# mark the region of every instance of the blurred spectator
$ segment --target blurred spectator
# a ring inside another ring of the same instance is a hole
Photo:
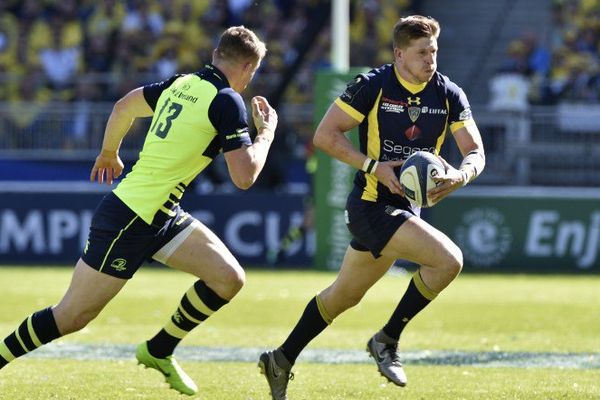
[[[530,87],[530,83],[527,76],[530,72],[527,49],[526,45],[520,40],[512,40],[508,46],[505,57],[495,75],[490,81],[489,87],[490,93],[489,107],[493,110],[497,111],[518,112],[523,112],[527,110],[529,106],[528,95]]]
[[[490,83],[490,97],[489,108],[495,111],[522,112],[526,111],[529,107],[528,95],[530,84],[527,78],[522,74],[515,72],[502,72],[493,77]]]
[[[84,147],[91,141],[90,138],[93,117],[94,103],[97,99],[97,91],[96,87],[91,80],[83,78],[78,80],[76,88],[76,99],[72,105],[73,117],[71,122],[66,130],[66,141],[63,147],[71,149],[71,148]]]
[[[11,83],[9,98],[7,117],[7,131],[11,135],[10,140],[14,147],[19,148],[28,148],[36,140],[36,136],[44,135],[46,132],[43,128],[42,120],[43,114],[48,104],[51,95],[50,91],[45,88],[43,77],[41,73],[34,69],[29,69],[22,75]]]
[[[81,67],[81,53],[79,47],[73,46],[63,45],[64,21],[55,17],[50,28],[50,42],[48,46],[40,49],[38,55],[39,62],[51,87],[56,94],[60,94],[58,98],[62,100],[68,100],[72,98],[72,88],[77,74]]]

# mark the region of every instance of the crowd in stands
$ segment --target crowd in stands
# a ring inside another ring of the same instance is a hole
[[[506,56],[503,63],[499,66],[498,73],[491,83],[491,91],[496,94],[505,92],[506,96],[492,96],[492,105],[497,108],[515,111],[526,109],[529,104],[550,105],[565,103],[600,104],[600,0],[554,0],[552,4],[552,23],[549,38],[541,38],[533,31],[527,32],[510,42],[506,50]]]
[[[285,72],[301,56],[299,43],[307,39],[307,31],[327,0],[1,0],[0,8],[0,148],[26,148],[42,139],[51,147],[98,149],[107,115],[113,102],[135,87],[167,78],[173,74],[196,71],[211,59],[211,52],[224,28],[242,24],[254,30],[267,43],[268,53],[245,97],[256,94],[272,96]],[[509,44],[506,57],[498,72],[505,80],[496,80],[498,90],[517,91],[524,104],[556,104],[560,101],[600,104],[600,0],[552,0],[553,25],[550,37],[538,37],[537,33],[527,32]],[[270,162],[277,164],[272,175],[264,174],[270,185],[277,185],[284,179],[286,159],[306,159],[313,130],[314,72],[331,67],[329,56],[331,33],[328,26],[320,32],[286,90],[279,105],[281,134]],[[420,0],[351,0],[350,66],[377,66],[391,61],[391,28],[398,17],[419,9]],[[41,117],[62,108],[69,118],[52,126]],[[216,168],[213,172],[215,180],[226,179],[226,170]],[[63,131],[53,137],[47,132]],[[144,132],[143,122],[136,131]]]
[[[245,96],[272,94],[283,73],[298,57],[298,43],[305,39],[307,27],[315,13],[331,2],[323,0],[126,0],[2,0],[0,6],[0,112],[1,146],[25,148],[40,139],[47,140],[48,126],[41,123],[44,112],[66,104],[73,117],[64,128],[67,132],[62,147],[96,149],[100,142],[106,115],[91,128],[90,124],[100,108],[98,104],[103,101],[107,106],[136,86],[169,78],[172,74],[196,71],[211,60],[211,53],[223,28],[241,24],[253,29],[268,45],[268,54]],[[284,94],[282,102],[306,108],[309,112],[293,112],[280,120],[280,129],[286,133],[278,143],[278,152],[303,158],[306,140],[312,133],[312,109],[315,71],[329,67],[330,31],[328,26],[321,31]],[[363,0],[352,3],[351,34],[352,57],[351,65],[375,65],[390,61],[391,27],[412,1],[406,0]],[[374,46],[373,43],[389,43],[389,46]],[[143,123],[138,130],[143,131]]]
[[[24,90],[19,90],[20,81],[26,80],[35,90],[28,95],[40,100],[49,99],[71,101],[80,96],[78,85],[93,86],[93,90],[85,90],[86,99],[111,101],[137,85],[157,79],[166,79],[175,73],[195,71],[211,59],[211,51],[221,31],[230,25],[242,24],[258,32],[259,36],[268,43],[269,53],[259,73],[270,77],[253,86],[256,92],[268,90],[268,85],[278,81],[272,78],[296,57],[294,45],[301,37],[318,1],[273,0],[256,2],[248,0],[133,0],[126,1],[108,0],[2,0],[0,4],[0,73],[10,77],[8,85],[2,85],[0,100],[20,99]],[[389,42],[390,29],[406,2],[366,0],[354,6],[352,33],[354,65],[369,65],[389,57],[389,48],[371,45],[376,38]],[[298,76],[296,89],[291,97],[310,96],[310,90],[301,90],[311,86],[311,70],[329,66],[329,34],[324,32],[311,52],[311,56]],[[371,38],[367,44],[365,37]]]

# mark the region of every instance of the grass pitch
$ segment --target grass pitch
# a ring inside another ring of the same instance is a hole
[[[529,364],[526,357],[521,366],[481,368],[466,361],[448,365],[429,365],[413,361],[405,363],[410,385],[403,389],[387,384],[368,362],[325,364],[301,357],[295,368],[297,374],[289,389],[290,399],[566,399],[600,399],[600,334],[600,297],[599,276],[490,275],[463,274],[426,309],[413,320],[403,335],[401,348],[409,352],[424,350],[439,351],[530,353],[538,362]],[[233,361],[198,361],[182,358],[181,363],[200,386],[200,399],[269,399],[267,385],[253,362],[235,357],[240,348],[263,349],[274,347],[282,342],[296,322],[309,299],[333,281],[335,274],[324,272],[296,272],[248,271],[246,286],[234,300],[185,339],[183,346],[215,347],[231,353]],[[112,359],[108,357],[84,361],[67,358],[39,358],[34,351],[31,357],[19,359],[0,371],[0,399],[173,399],[182,397],[166,387],[159,373],[137,367],[132,354]],[[145,268],[140,271],[95,321],[82,331],[58,340],[59,347],[80,344],[111,348],[135,344],[150,337],[162,326],[195,278],[171,270]],[[408,284],[410,275],[385,276],[367,295],[360,305],[340,316],[333,325],[311,343],[309,350],[362,351],[368,338],[384,324]],[[0,267],[0,339],[8,334],[30,313],[58,301],[69,283],[71,268],[16,268]],[[583,354],[590,359],[590,369],[556,367],[552,360],[552,354],[563,355],[567,353]]]

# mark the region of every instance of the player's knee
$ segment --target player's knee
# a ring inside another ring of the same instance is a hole
[[[449,273],[453,276],[457,276],[461,271],[463,267],[463,255],[461,250],[457,247],[449,254],[448,261],[446,267]]]
[[[221,283],[222,291],[221,296],[225,298],[230,299],[234,297],[242,288],[245,283],[245,273],[241,266],[237,265],[225,269],[225,271],[221,277]]]
[[[344,291],[338,295],[338,303],[340,306],[340,312],[344,311],[355,306],[360,303],[365,293],[360,293]]]

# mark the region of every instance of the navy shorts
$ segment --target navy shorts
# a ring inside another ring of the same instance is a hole
[[[170,217],[159,210],[152,223],[148,224],[132,210],[112,192],[104,197],[96,209],[92,219],[88,239],[82,257],[83,261],[94,269],[112,276],[124,279],[129,279],[145,261],[152,261],[153,255],[178,234],[191,225],[195,219],[178,207],[174,210],[176,216]]]
[[[419,215],[410,206],[392,205],[385,202],[378,202],[366,201],[351,195],[349,195],[346,207],[346,220],[347,226],[353,238],[350,244],[352,248],[358,251],[370,251],[376,259],[381,256],[381,252],[401,225],[410,218]]]

